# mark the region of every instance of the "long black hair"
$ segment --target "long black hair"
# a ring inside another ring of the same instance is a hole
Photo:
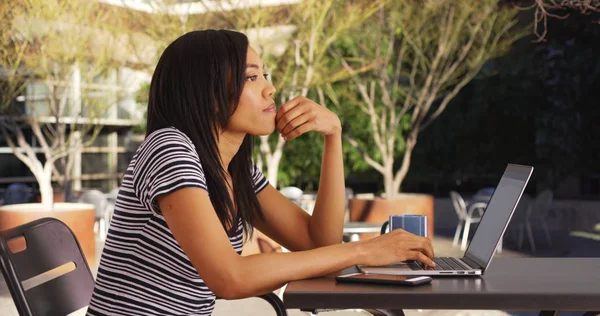
[[[258,217],[263,217],[255,192],[255,187],[252,175],[253,166],[251,161],[253,139],[251,135],[246,135],[240,148],[229,164],[228,170],[231,176],[234,193],[234,200],[230,197],[224,169],[221,162],[218,146],[219,129],[226,127],[230,117],[237,108],[245,81],[246,57],[249,43],[247,37],[242,33],[226,30],[204,30],[189,32],[178,38],[167,47],[160,58],[151,80],[147,116],[147,136],[154,131],[173,126],[188,136],[194,144],[203,169],[211,202],[224,228],[231,227],[232,231],[237,230],[237,217],[241,218],[247,237],[252,235],[252,222]]]

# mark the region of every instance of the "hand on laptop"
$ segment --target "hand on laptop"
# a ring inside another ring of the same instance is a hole
[[[372,239],[366,240],[361,242],[361,249],[362,259],[360,264],[373,266],[382,265],[386,265],[411,260],[417,260],[428,266],[435,267],[433,260],[434,255],[433,248],[431,241],[427,237],[418,236],[401,229],[396,229],[390,232]]]

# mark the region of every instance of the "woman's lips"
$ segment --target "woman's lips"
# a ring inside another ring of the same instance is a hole
[[[263,112],[275,113],[276,112],[276,108],[274,104],[271,104],[270,106],[263,110]]]

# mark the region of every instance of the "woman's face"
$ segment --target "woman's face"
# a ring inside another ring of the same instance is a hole
[[[267,79],[267,74],[264,73],[264,66],[262,61],[254,49],[249,46],[247,54],[245,76],[246,80],[243,88],[238,107],[231,117],[225,130],[229,132],[256,135],[269,135],[274,131],[275,127],[276,107],[272,97],[275,91],[274,87]]]

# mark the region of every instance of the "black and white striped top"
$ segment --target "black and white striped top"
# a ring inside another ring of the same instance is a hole
[[[100,262],[95,286],[87,315],[210,315],[214,307],[215,296],[206,285],[176,241],[168,227],[156,201],[158,196],[164,195],[185,187],[198,187],[206,190],[206,183],[201,164],[192,142],[185,134],[174,128],[166,128],[154,132],[147,137],[136,152],[124,176]],[[228,234],[233,247],[240,255],[243,247],[243,225],[238,217],[238,226]],[[254,165],[253,177],[257,193],[267,185],[267,180]]]

